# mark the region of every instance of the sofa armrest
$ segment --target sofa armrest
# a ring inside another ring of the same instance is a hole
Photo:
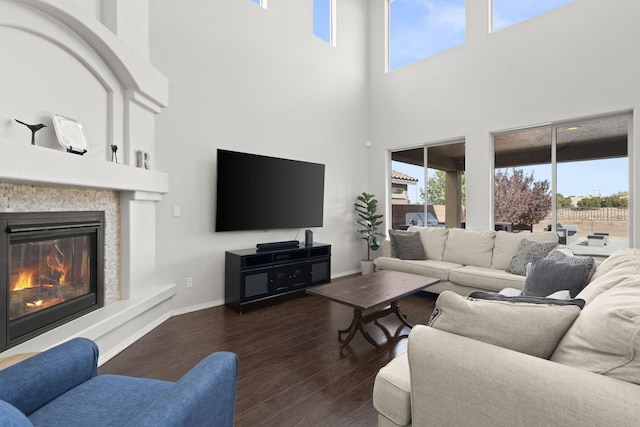
[[[237,357],[234,353],[226,352],[218,352],[210,355],[199,363],[182,377],[173,387],[137,416],[129,425],[154,427],[159,426],[174,427],[185,426],[212,425],[224,427],[232,427],[234,423],[236,390],[237,382]]]
[[[14,406],[27,416],[69,390],[97,375],[98,347],[93,341],[83,338],[75,338],[0,371],[0,399]]]
[[[412,425],[440,425],[509,426],[519,425],[540,426],[567,426],[604,425],[627,426],[637,425],[640,414],[636,403],[640,401],[640,386],[527,355],[424,326],[416,326],[409,336],[408,353],[411,375]]]

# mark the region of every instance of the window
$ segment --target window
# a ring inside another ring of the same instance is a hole
[[[464,183],[465,153],[464,141],[391,152],[391,183],[392,229],[406,228],[411,225],[434,227],[463,227],[465,219],[465,187]]]
[[[313,34],[326,42],[335,46],[336,39],[335,34],[336,25],[335,25],[336,0],[313,0]]]
[[[264,8],[265,9],[267,9],[267,0],[251,0],[251,2]]]
[[[628,130],[632,119],[629,115],[623,114],[560,124],[544,126],[494,135],[495,167],[494,218],[497,224],[506,224],[510,227],[520,226],[533,231],[553,230],[557,232],[561,244],[566,245],[578,254],[606,255],[629,245],[629,179]]]
[[[523,0],[519,1],[509,0],[493,0],[492,15],[492,31],[496,31],[531,18],[570,3],[575,0]]]
[[[466,40],[465,13],[465,0],[388,0],[388,70],[394,70],[459,45],[464,44]]]

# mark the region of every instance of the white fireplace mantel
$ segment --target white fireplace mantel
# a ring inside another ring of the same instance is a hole
[[[131,166],[113,163],[108,161],[94,158],[85,157],[60,150],[0,140],[0,153],[2,153],[2,168],[0,168],[0,181],[38,184],[45,185],[106,189],[117,191],[130,191],[163,194],[168,192],[169,188],[168,174]]]

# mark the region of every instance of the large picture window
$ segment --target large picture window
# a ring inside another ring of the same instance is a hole
[[[463,227],[465,223],[465,145],[463,141],[397,151],[391,153],[391,183],[392,229],[402,229],[412,225],[431,227]]]
[[[495,163],[494,221],[509,228],[530,231],[554,231],[558,233],[560,243],[569,246],[575,253],[584,254],[606,255],[629,245],[629,176],[628,136],[631,117],[627,114],[617,115],[505,132],[494,135]]]
[[[465,7],[465,0],[388,0],[388,70],[394,70],[459,45],[464,44],[466,40]]]

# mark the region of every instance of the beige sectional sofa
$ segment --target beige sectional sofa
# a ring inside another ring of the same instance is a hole
[[[582,311],[574,305],[563,309],[547,304],[538,305],[464,298],[450,293],[442,293],[437,301],[457,298],[470,306],[478,304],[489,308],[482,316],[491,317],[495,311],[502,313],[496,323],[506,328],[493,328],[484,340],[470,338],[469,331],[483,329],[481,325],[460,322],[456,333],[439,329],[436,322],[429,326],[415,326],[409,335],[408,352],[395,358],[377,374],[372,400],[379,414],[379,426],[560,426],[564,427],[607,426],[636,426],[640,424],[640,262],[640,249],[625,249],[615,253],[598,266],[589,283],[576,297],[587,302]],[[526,313],[542,310],[545,321],[556,309],[573,315],[563,331],[552,333],[546,325],[540,325]],[[533,351],[526,351],[528,341],[543,340],[552,350],[549,356],[535,357]],[[514,351],[510,340],[520,340],[524,350]],[[459,313],[449,313],[451,321],[463,316]],[[507,331],[521,331],[509,337]],[[505,309],[513,312],[504,317]],[[523,342],[521,330],[527,335]]]
[[[406,231],[419,233],[427,259],[419,260],[401,259],[392,255],[392,247],[389,238],[382,242],[382,255],[376,259],[377,268],[417,274],[440,279],[439,283],[428,288],[428,292],[439,293],[448,289],[464,296],[478,290],[497,292],[505,288],[523,289],[525,275],[512,274],[507,271],[520,243],[524,239],[538,243],[557,242],[559,237],[553,232],[529,233],[511,233],[504,231],[473,231],[455,228],[451,229],[431,227],[411,227]]]

